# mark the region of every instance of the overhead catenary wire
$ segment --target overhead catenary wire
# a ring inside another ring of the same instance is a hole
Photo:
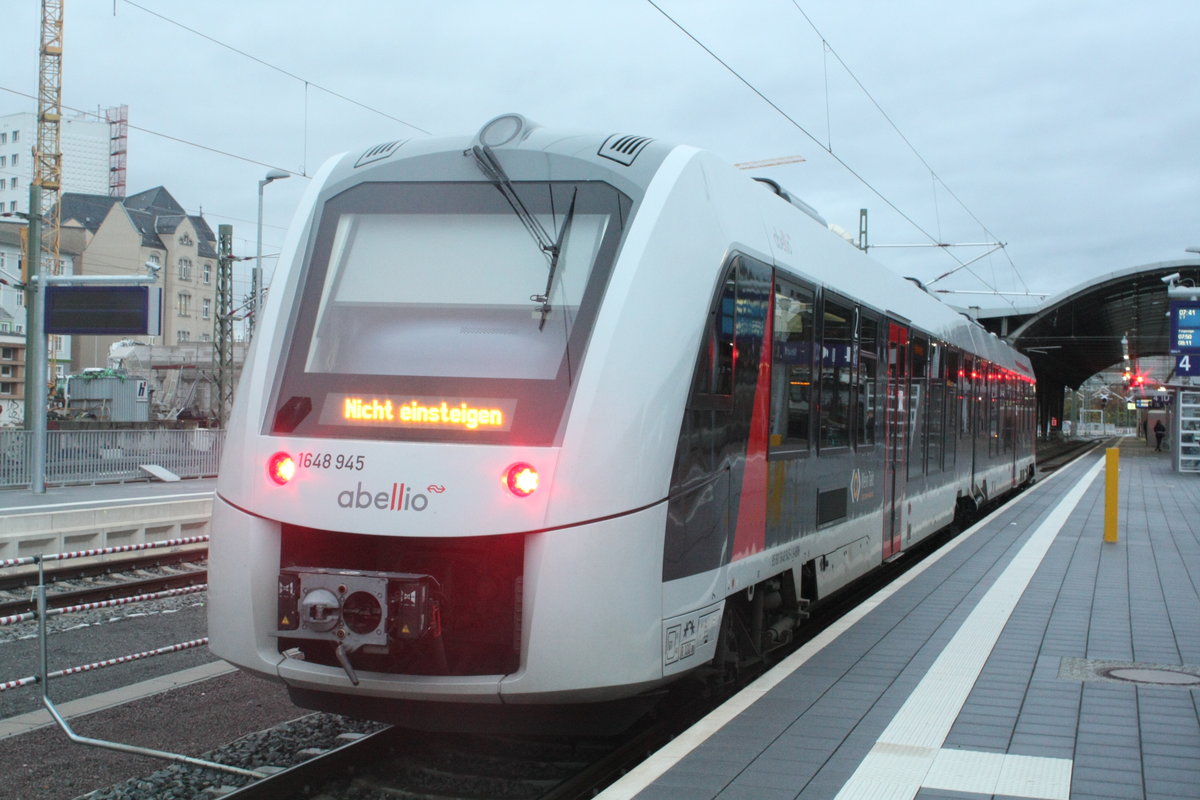
[[[270,169],[279,169],[293,175],[308,178],[312,176],[302,175],[286,168],[250,157],[237,154],[170,134],[146,128],[129,123],[127,128],[216,154]],[[103,118],[95,112],[64,105],[61,108],[88,117]],[[0,86],[0,90],[12,94],[36,101],[37,97],[31,94],[4,86]]]
[[[193,28],[130,0],[122,0],[125,4],[182,29],[288,77],[304,84],[306,88],[306,104],[307,102],[307,87],[311,86],[332,96],[389,119],[426,135],[432,135],[429,131],[393,115],[298,75]]]
[[[831,158],[896,213],[931,242],[941,246],[943,243],[880,191],[875,186],[815,135],[722,58],[661,7],[655,0],[646,0],[649,4],[681,32],[690,39],[734,77],[754,93],[777,113],[819,147]],[[995,291],[995,287],[968,266],[971,262],[963,262],[947,249],[943,248],[951,258],[983,285]],[[947,191],[966,209],[965,205],[947,187]],[[830,46],[829,51],[844,65],[837,53]],[[924,160],[918,155],[924,165],[932,171]],[[822,36],[823,43],[827,44]]]
[[[246,156],[236,154],[176,136],[129,124],[128,128],[147,134],[223,156],[271,169],[279,169],[306,179],[311,179],[311,176],[303,175],[281,167]],[[202,213],[186,210],[188,214],[229,220],[253,225],[252,221],[211,211]],[[98,113],[63,105],[64,109],[86,116],[104,120]],[[36,96],[1,85],[0,90],[36,101]],[[286,227],[264,223],[265,227],[286,231]],[[29,178],[27,173],[9,173],[19,178]]]
[[[837,61],[905,144],[929,172],[935,184],[941,184],[945,190],[958,204],[980,227],[993,240],[1000,240],[975,214],[970,208],[937,173],[907,136],[903,132],[887,112],[857,76],[828,42],[812,20],[799,4],[797,0],[791,0],[792,4],[821,40],[824,50],[832,54]],[[1028,287],[1012,259],[1005,249],[1005,256],[1008,260],[1015,276],[1028,291]],[[828,115],[828,95],[826,101]]]

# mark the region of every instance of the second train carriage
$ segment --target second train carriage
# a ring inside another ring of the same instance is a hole
[[[1033,380],[1029,362],[972,321],[880,266],[826,228],[812,212],[702,151],[637,137],[561,133],[506,114],[471,137],[396,142],[331,160],[315,179],[292,228],[238,393],[217,490],[210,557],[210,636],[213,652],[245,669],[284,682],[300,705],[414,723],[471,728],[515,716],[543,720],[583,704],[640,696],[697,667],[735,662],[787,640],[807,608],[987,499],[1033,479]]]

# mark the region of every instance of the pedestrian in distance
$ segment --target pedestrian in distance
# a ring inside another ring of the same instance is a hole
[[[1155,421],[1154,430],[1156,441],[1155,451],[1161,451],[1162,443],[1166,432],[1166,428],[1161,419]]]

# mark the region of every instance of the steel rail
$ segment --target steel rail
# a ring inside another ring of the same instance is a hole
[[[83,611],[101,607],[99,603],[115,600],[130,602],[136,597],[143,600],[160,599],[156,595],[173,590],[207,584],[207,570],[194,570],[183,573],[130,580],[118,580],[112,584],[47,594],[48,612],[50,616],[70,610]],[[0,602],[0,624],[12,624],[3,621],[9,617],[24,616],[35,613],[37,606],[36,598]],[[113,577],[119,579],[119,573],[113,573]]]

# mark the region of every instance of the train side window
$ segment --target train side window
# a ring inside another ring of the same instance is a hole
[[[991,386],[990,394],[991,402],[990,406],[991,420],[991,437],[992,443],[991,456],[1000,455],[1003,431],[1004,377],[1002,369],[993,365],[989,375]]]
[[[807,452],[810,437],[812,390],[812,363],[815,313],[814,290],[777,277],[774,294],[771,412],[770,443],[772,452]]]
[[[975,362],[975,370],[973,374],[973,411],[974,417],[972,430],[975,438],[984,440],[976,444],[976,453],[986,455],[990,433],[988,426],[989,390],[987,370],[989,366],[986,361],[977,358]]]
[[[851,400],[850,392],[853,373],[854,306],[824,297],[822,305],[822,325],[819,409],[820,419],[819,449],[828,449],[849,446]]]
[[[878,404],[878,358],[879,346],[878,341],[880,326],[878,318],[860,308],[859,317],[857,390],[857,429],[856,444],[861,447],[868,447],[874,445],[876,440]]]
[[[734,346],[736,308],[736,262],[728,270],[711,308],[695,374],[694,394],[721,397],[732,397],[733,389]]]
[[[982,360],[977,363],[977,371],[980,377],[977,386],[977,396],[979,400],[979,424],[976,430],[983,431],[988,441],[987,456],[992,457],[997,454],[998,439],[997,378],[995,366]]]
[[[927,392],[927,375],[929,351],[929,339],[914,332],[910,341],[910,376],[908,408],[910,447],[908,461],[908,478],[914,478],[924,473],[927,437],[925,424],[926,408],[928,403]]]
[[[947,347],[945,357],[945,383],[946,399],[945,406],[944,469],[951,470],[956,465],[955,433],[959,426],[959,416],[961,409],[961,353],[955,348]]]
[[[928,364],[927,393],[927,418],[926,422],[927,440],[927,459],[926,470],[927,474],[933,474],[941,471],[943,454],[944,440],[943,420],[944,414],[945,385],[944,376],[946,347],[938,342],[931,342]]]
[[[974,406],[973,399],[973,376],[975,365],[973,357],[965,353],[959,375],[958,397],[959,405],[959,438],[967,438],[971,436],[972,430],[972,411]]]
[[[910,353],[910,380],[908,413],[910,426],[909,433],[910,449],[908,461],[908,477],[913,478],[924,474],[928,440],[926,422],[928,399],[929,338],[914,332],[911,338]]]
[[[1014,446],[1014,439],[1016,435],[1016,375],[1006,369],[1003,374],[1003,393],[1004,397],[1002,409],[1001,446],[1003,453],[1011,453]]]

